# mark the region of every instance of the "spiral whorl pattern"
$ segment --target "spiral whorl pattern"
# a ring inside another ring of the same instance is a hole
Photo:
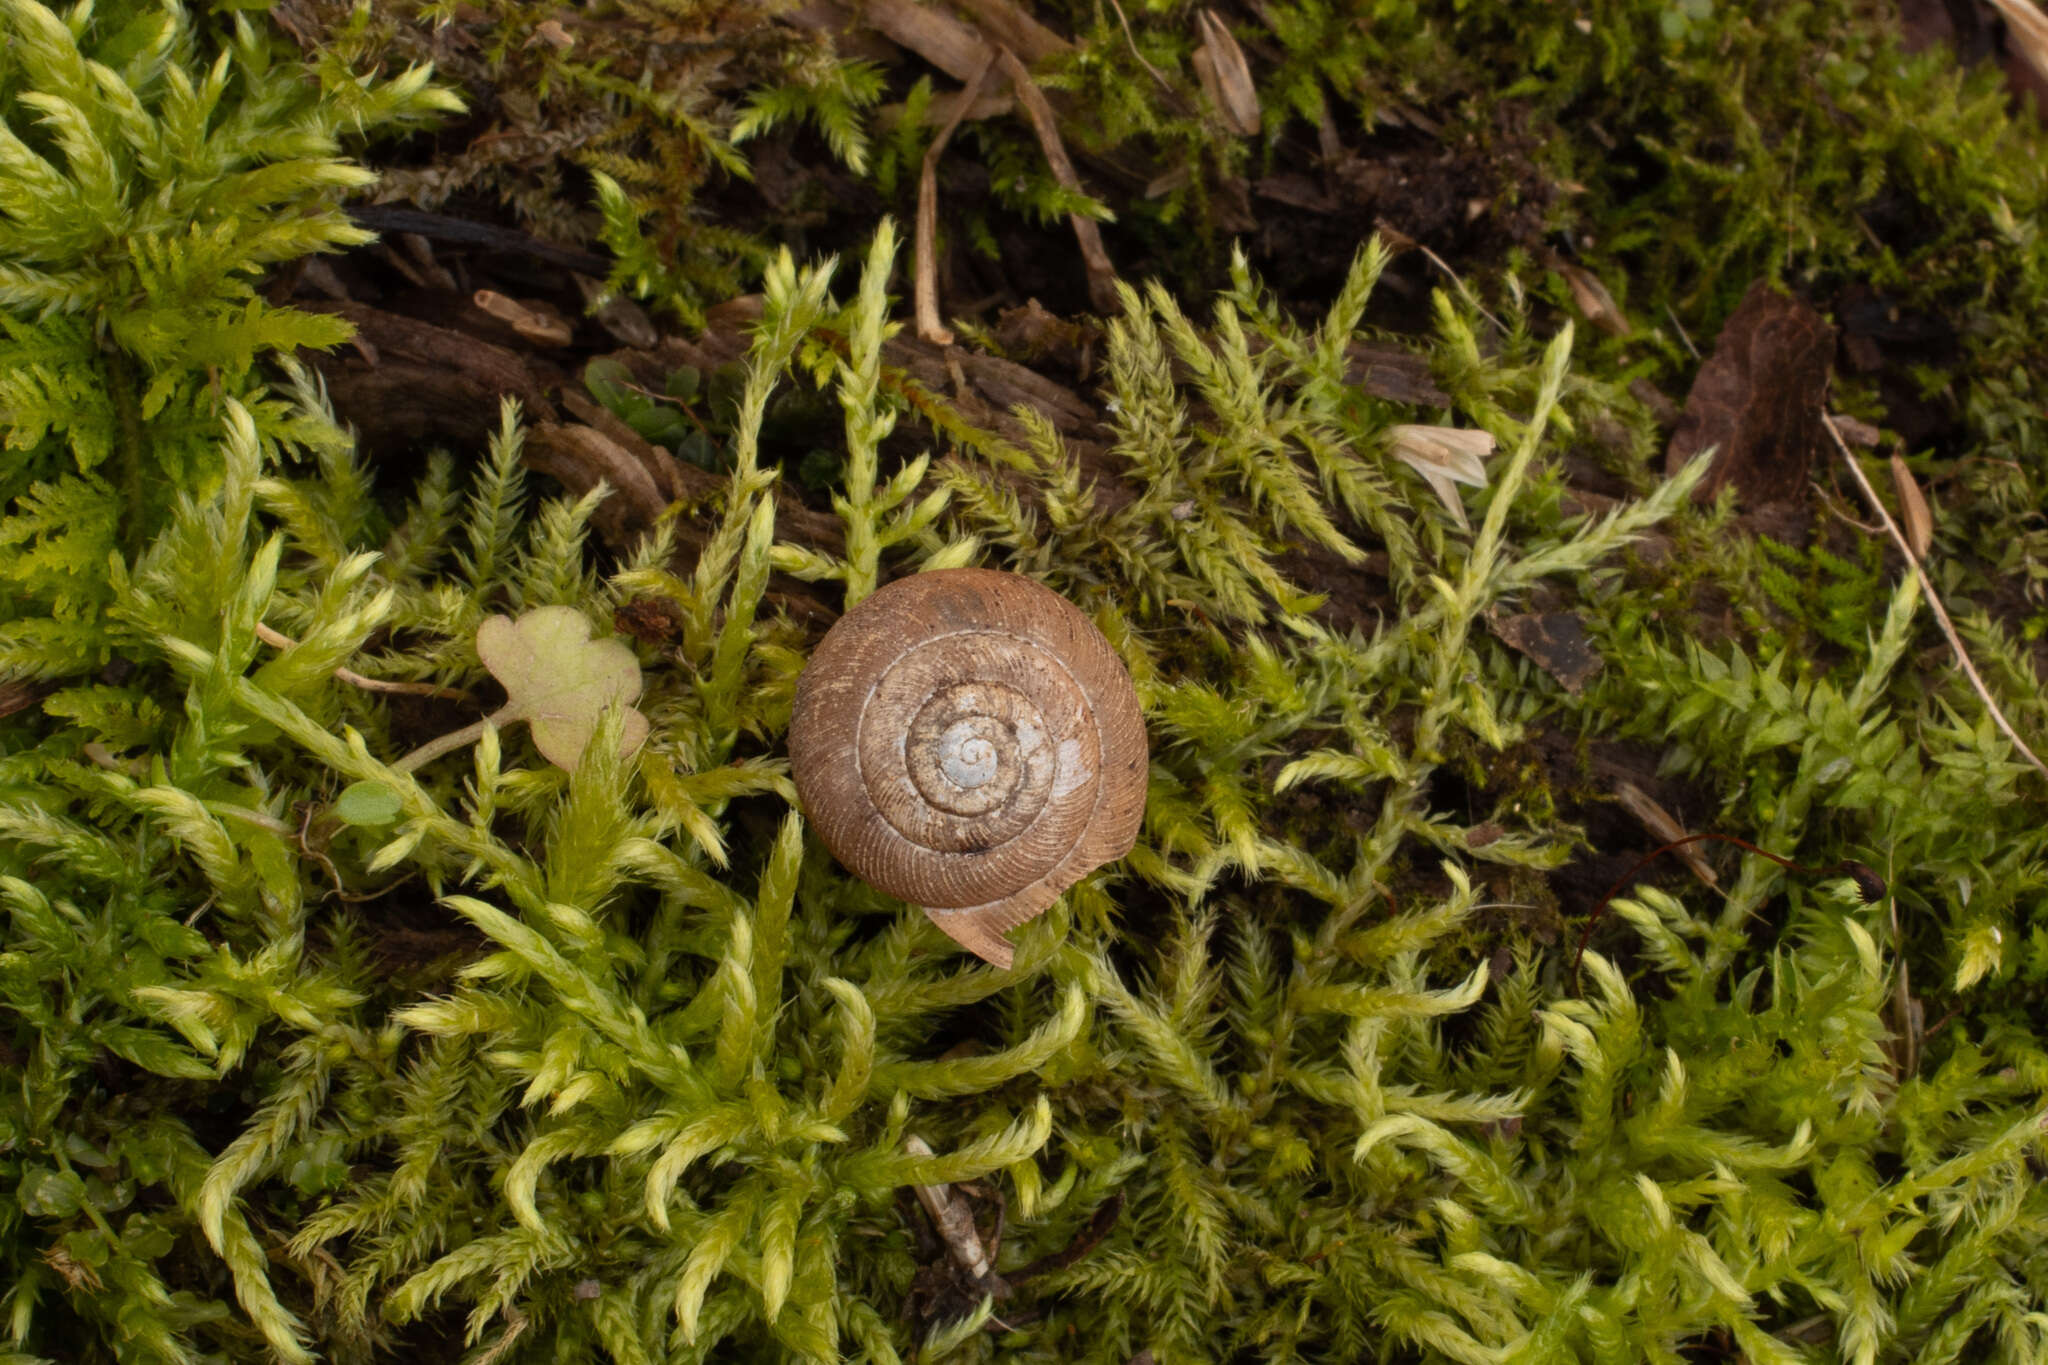
[[[1130,851],[1142,816],[1148,767],[1143,721],[1128,675],[1110,645],[1076,607],[1030,579],[986,569],[930,572],[887,585],[858,605],[829,631],[799,680],[789,739],[795,781],[812,826],[843,865],[882,891],[922,906],[953,936],[991,960],[1008,961],[1002,931],[1038,913],[1085,873]]]

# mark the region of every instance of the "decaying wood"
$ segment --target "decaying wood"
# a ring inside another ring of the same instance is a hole
[[[333,354],[310,357],[326,383],[331,401],[368,447],[462,445],[497,427],[501,396],[516,397],[530,421],[554,421],[557,412],[547,395],[552,378],[537,371],[532,357],[475,336],[355,302],[299,301],[301,309],[340,316],[355,325],[359,339],[374,348],[374,363]]]

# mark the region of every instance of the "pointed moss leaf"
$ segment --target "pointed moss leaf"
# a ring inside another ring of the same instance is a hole
[[[480,659],[507,691],[507,702],[496,718],[501,722],[526,719],[541,754],[556,765],[573,772],[605,708],[615,702],[626,708],[621,735],[621,755],[635,751],[648,735],[648,720],[630,706],[641,694],[642,680],[637,662],[628,646],[614,639],[591,640],[589,623],[580,611],[570,606],[546,606],[527,613],[516,621],[503,616],[490,617],[478,628],[477,647]]]
[[[398,793],[384,784],[373,781],[360,781],[347,786],[335,799],[332,809],[334,815],[348,825],[362,827],[377,827],[394,823],[402,813],[402,804]]]

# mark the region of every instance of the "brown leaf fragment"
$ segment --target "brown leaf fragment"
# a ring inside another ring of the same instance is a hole
[[[1601,668],[1603,662],[1593,647],[1576,612],[1539,612],[1510,616],[1489,615],[1488,624],[1497,637],[1538,664],[1572,694],[1578,696],[1587,681]]]
[[[1616,782],[1615,793],[1619,802],[1661,846],[1673,844],[1688,837],[1689,833],[1664,807],[1630,781],[1623,779]],[[1710,888],[1718,887],[1717,875],[1696,844],[1686,844],[1672,850],[1673,854],[1682,860],[1698,880]]]
[[[1222,114],[1231,131],[1243,137],[1257,136],[1261,128],[1261,114],[1256,88],[1242,48],[1213,10],[1204,9],[1197,13],[1197,25],[1203,45],[1195,54],[1196,69],[1207,94]]]
[[[1932,526],[1930,509],[1910,470],[1899,454],[1890,455],[1889,467],[1900,504],[1900,517],[1907,542],[1915,559],[1924,560],[1931,546]],[[1840,418],[1836,422],[1838,430],[1843,424]]]
[[[1595,326],[1615,336],[1628,336],[1632,330],[1629,321],[1607,288],[1593,273],[1560,258],[1551,260],[1550,265],[1565,281],[1579,310]]]
[[[1834,329],[1805,301],[1779,294],[1759,279],[1724,326],[1711,355],[1701,367],[1666,452],[1666,473],[1675,474],[1707,447],[1715,447],[1712,467],[1694,495],[1704,501],[1732,482],[1745,506],[1752,508],[1803,497],[1820,426],[1835,338]]]
[[[600,305],[591,316],[614,338],[623,344],[638,349],[650,349],[659,343],[660,333],[646,311],[634,300],[623,295],[616,295]],[[605,294],[605,287],[601,281],[583,273],[573,271],[572,276],[587,306]]]

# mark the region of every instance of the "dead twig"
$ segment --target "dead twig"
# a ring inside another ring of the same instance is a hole
[[[956,338],[939,317],[937,278],[937,198],[936,171],[939,159],[950,139],[978,97],[986,77],[999,60],[999,54],[992,52],[967,82],[951,116],[930,143],[922,161],[915,233],[914,311],[918,338],[935,345],[950,346]]]
[[[1139,48],[1132,28],[1119,0],[1109,0],[1119,20],[1133,56],[1152,76],[1163,91],[1173,98],[1175,104],[1180,106],[1182,112],[1185,108],[1171,83],[1144,55]]]
[[[1395,248],[1412,247],[1418,251],[1453,283],[1459,292],[1476,311],[1505,335],[1510,330],[1480,303],[1476,295],[1452,267],[1425,244],[1405,234],[1383,219],[1375,219],[1375,228]]]
[[[1000,47],[997,55],[1032,125],[1053,174],[1062,187],[1077,195],[1086,194],[1058,133],[1056,114],[1024,65],[1008,47]],[[1119,311],[1116,289],[1117,273],[1104,248],[1099,228],[1093,220],[1071,212],[1069,218],[1087,270],[1091,302],[1097,311],[1108,316]]]
[[[1970,657],[1930,579],[1906,538],[1885,508],[1829,415],[1823,412],[1821,420],[1868,503],[1908,562],[1932,608],[1938,623],[1958,663],[2000,730],[2041,776],[2048,777],[2048,767],[2021,738],[1994,699]]]

